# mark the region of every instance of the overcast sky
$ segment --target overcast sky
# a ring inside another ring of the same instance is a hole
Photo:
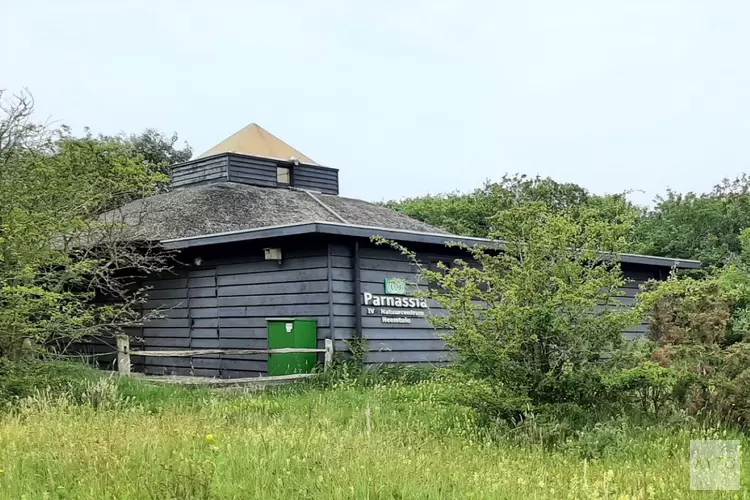
[[[641,190],[633,199],[646,203],[666,188],[705,191],[722,178],[746,171],[750,165],[750,1],[699,0],[479,1],[225,1],[0,0],[0,88],[16,90],[25,85],[35,94],[41,118],[49,116],[80,130],[85,126],[102,133],[137,132],[149,127],[177,133],[200,153],[254,121],[320,163],[340,169],[342,195],[378,200],[479,187],[486,178],[499,179],[506,171],[546,176],[583,185],[596,193]]]

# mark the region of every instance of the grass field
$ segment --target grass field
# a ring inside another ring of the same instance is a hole
[[[738,438],[747,447],[748,439],[716,430],[693,430],[662,427],[634,428],[625,423],[610,423],[606,436],[610,445],[597,459],[584,459],[586,449],[575,443],[546,452],[543,444],[520,444],[510,436],[491,439],[477,425],[471,411],[443,402],[441,387],[431,381],[410,386],[391,384],[366,388],[345,385],[328,389],[308,387],[262,394],[212,393],[206,391],[152,387],[136,382],[105,379],[92,385],[82,397],[49,392],[27,399],[0,416],[0,496],[4,499],[269,499],[312,498],[353,499],[470,498],[682,498],[692,496],[710,498],[750,498],[747,492],[690,492],[689,487],[689,441],[698,438]],[[744,471],[750,471],[750,463],[743,461]]]

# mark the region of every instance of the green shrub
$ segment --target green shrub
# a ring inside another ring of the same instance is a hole
[[[474,409],[480,414],[482,422],[487,423],[500,419],[515,423],[523,421],[532,408],[530,398],[519,394],[511,388],[501,383],[493,383],[487,379],[479,379],[459,370],[445,369],[440,372],[440,381],[445,387],[444,397],[452,402]]]
[[[411,257],[421,270],[421,280],[431,284],[429,291],[416,293],[436,301],[447,314],[432,315],[429,320],[438,328],[452,332],[446,338],[447,345],[459,355],[456,369],[466,376],[457,380],[462,386],[457,395],[462,401],[494,418],[500,416],[516,419],[532,405],[555,403],[595,404],[604,386],[599,379],[591,378],[603,354],[619,347],[623,343],[622,330],[641,321],[639,312],[623,305],[618,298],[626,281],[616,260],[611,257],[623,248],[632,220],[626,217],[615,222],[603,220],[598,210],[589,208],[573,212],[555,209],[541,202],[519,202],[510,192],[507,207],[489,221],[495,230],[491,235],[503,249],[462,246],[471,259],[439,264],[437,269],[424,269],[413,252],[397,244],[376,238],[379,243],[387,243]]]
[[[46,389],[52,391],[71,391],[79,394],[85,391],[87,386],[101,377],[101,372],[97,372],[85,364],[68,362],[50,362],[29,358],[22,361],[13,361],[6,358],[0,358],[0,401],[11,402],[18,399],[31,396],[37,391]]]
[[[623,402],[637,404],[644,413],[652,413],[658,416],[684,397],[686,387],[695,380],[689,373],[683,373],[675,369],[669,369],[652,362],[644,362],[632,368],[623,370],[614,370],[607,375],[606,379],[607,391],[610,396],[617,398]]]
[[[750,232],[744,231],[742,239],[742,252],[728,261],[722,268],[711,272],[702,280],[675,275],[665,282],[651,284],[640,299],[640,307],[648,312],[652,324],[651,337],[654,342],[650,357],[658,366],[650,365],[647,372],[624,374],[623,385],[632,387],[645,384],[650,392],[639,391],[646,397],[651,399],[651,406],[655,408],[658,400],[666,400],[669,393],[673,402],[690,414],[713,423],[720,423],[750,428],[750,404],[747,396],[750,392],[750,338],[748,334],[750,319]]]
[[[567,404],[571,403],[583,407],[590,408],[605,404],[609,401],[611,389],[605,380],[606,372],[602,366],[592,365],[582,367],[577,370],[570,370],[556,376],[549,375],[544,377],[535,389],[535,401],[541,404]]]

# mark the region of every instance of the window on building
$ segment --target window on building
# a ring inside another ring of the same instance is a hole
[[[291,169],[288,167],[282,167],[278,166],[277,169],[277,184],[291,184]]]

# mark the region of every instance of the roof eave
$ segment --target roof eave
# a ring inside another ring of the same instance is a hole
[[[164,240],[160,242],[163,247],[169,249],[178,249],[272,238],[294,236],[312,233],[342,236],[369,238],[376,235],[403,242],[443,245],[450,243],[462,243],[470,245],[491,245],[495,243],[491,240],[476,238],[462,237],[454,235],[393,229],[370,226],[364,226],[330,222],[314,221],[316,222],[265,227],[199,236]]]
[[[375,235],[401,242],[444,246],[452,243],[465,244],[469,246],[479,246],[496,247],[500,245],[499,241],[482,238],[465,237],[454,235],[368,226],[316,221],[315,222],[257,228],[209,235],[164,240],[160,242],[166,249],[179,249],[199,247],[211,245],[311,234],[321,234],[362,238],[370,238]],[[624,263],[690,269],[699,269],[701,265],[700,261],[633,254],[619,254],[619,261]]]
[[[285,237],[312,233],[316,232],[316,223],[301,223],[297,224],[273,226],[205,235],[164,240],[160,241],[161,246],[168,250],[190,248],[229,243],[233,243],[280,237]]]
[[[699,269],[703,266],[700,261],[689,259],[684,259],[635,254],[622,253],[618,255],[620,262],[668,267],[674,267],[686,269]]]

